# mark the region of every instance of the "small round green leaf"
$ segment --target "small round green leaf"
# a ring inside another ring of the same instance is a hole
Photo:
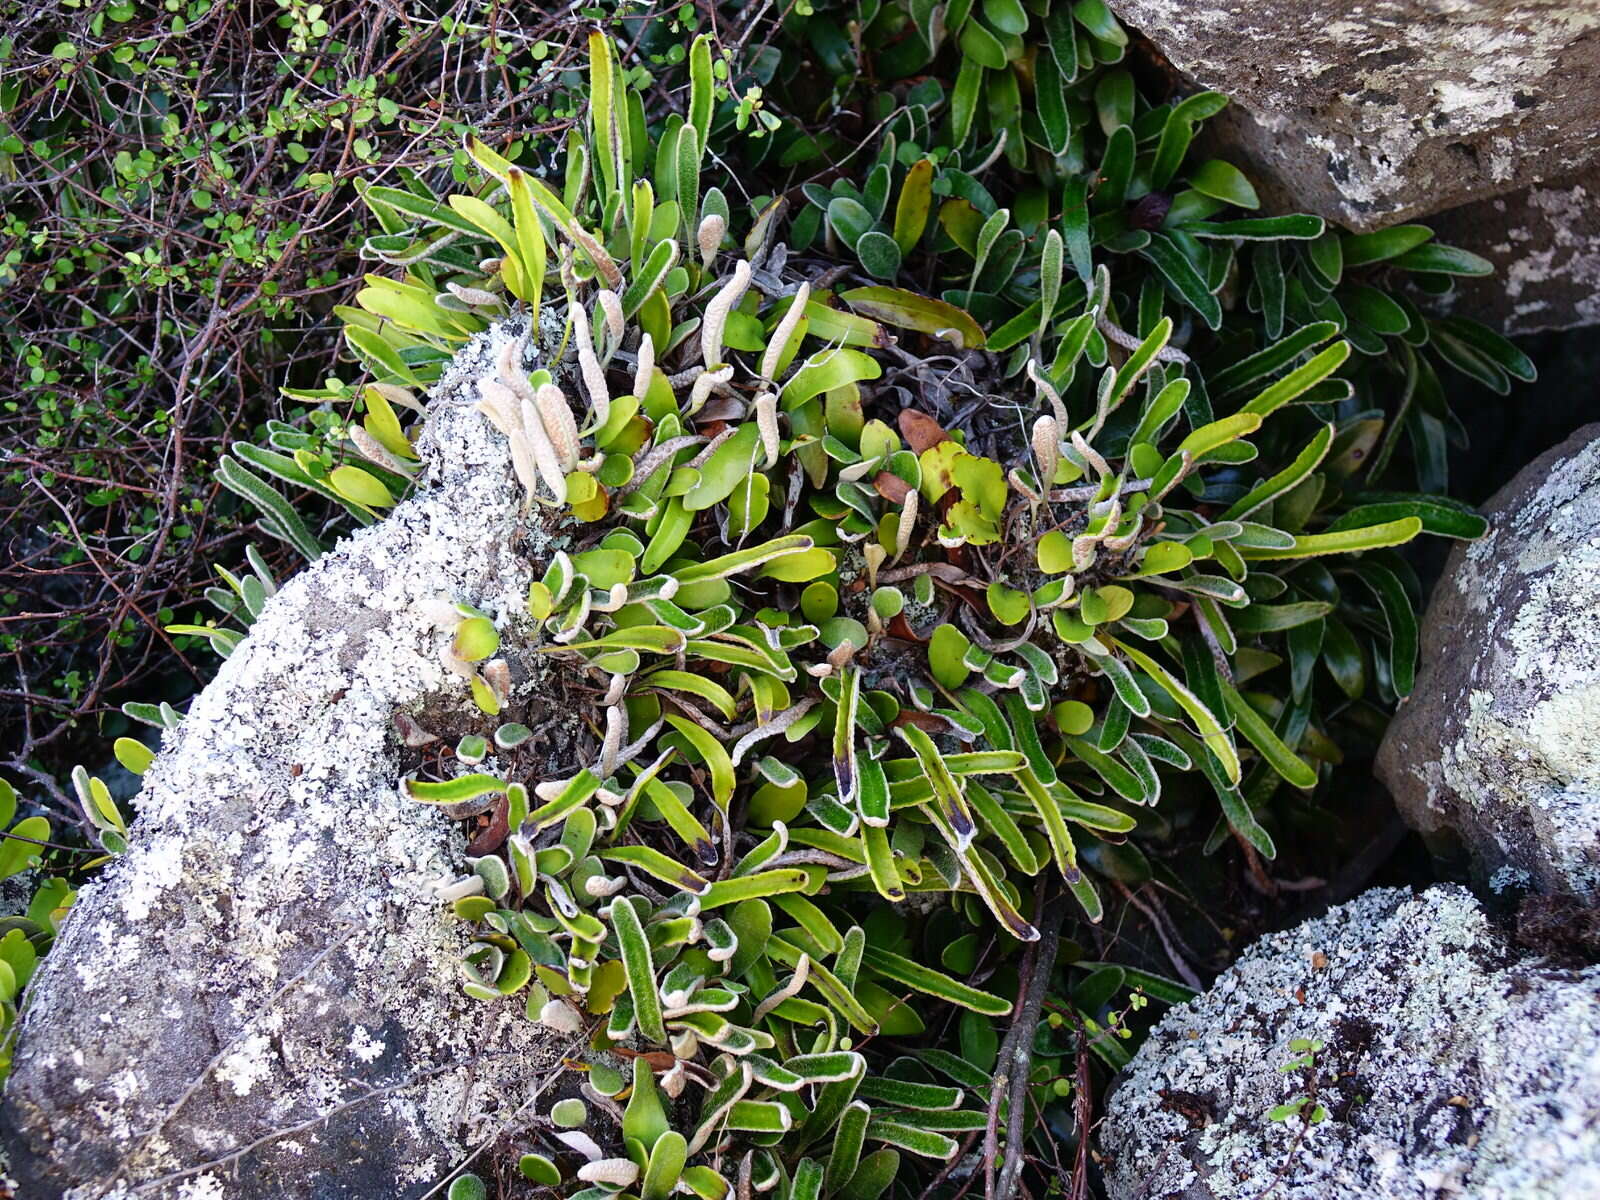
[[[870,230],[861,235],[855,243],[855,251],[864,269],[873,277],[884,280],[893,280],[899,271],[902,255],[899,247],[890,235],[876,230]]]
[[[477,662],[486,659],[495,653],[499,646],[499,635],[492,621],[485,617],[468,617],[457,628],[452,648],[456,656],[466,662]]]

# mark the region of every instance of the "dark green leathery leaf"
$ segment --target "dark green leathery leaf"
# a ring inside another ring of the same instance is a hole
[[[887,1117],[878,1117],[868,1122],[866,1137],[870,1140],[879,1141],[922,1157],[943,1160],[953,1158],[960,1146],[955,1140],[943,1134],[919,1128],[912,1122],[895,1121]]]
[[[547,1187],[557,1187],[562,1181],[561,1172],[551,1160],[543,1155],[535,1153],[525,1153],[518,1159],[518,1170],[523,1177],[539,1185]]]
[[[612,904],[611,921],[622,951],[622,957],[638,1023],[642,1035],[655,1043],[665,1043],[667,1039],[665,1026],[662,1019],[660,997],[657,990],[651,951],[642,925],[630,902],[619,899]]]
[[[848,1183],[859,1167],[866,1129],[872,1111],[869,1105],[858,1100],[847,1105],[839,1120],[825,1169],[825,1184],[830,1192],[836,1192]]]
[[[968,986],[944,973],[922,965],[902,956],[878,949],[868,944],[863,957],[863,965],[869,970],[883,977],[925,993],[990,1016],[1003,1016],[1011,1013],[1011,1002],[1001,997]]]
[[[687,1142],[683,1135],[673,1130],[667,1130],[660,1135],[650,1150],[648,1164],[640,1184],[640,1200],[668,1200],[680,1178],[687,1159]]]
[[[970,843],[976,835],[976,829],[971,813],[966,804],[960,786],[940,752],[926,733],[915,725],[900,726],[897,731],[915,755],[933,791],[934,801],[953,832],[958,848]]]
[[[833,768],[839,801],[847,806],[856,805],[860,785],[856,749],[856,719],[860,693],[861,675],[859,669],[847,666],[841,674],[840,693],[836,702],[837,711],[833,744]]]

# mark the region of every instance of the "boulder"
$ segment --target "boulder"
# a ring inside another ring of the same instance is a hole
[[[397,794],[402,761],[395,715],[424,713],[444,725],[471,712],[466,683],[443,664],[454,600],[472,602],[507,627],[521,622],[544,535],[524,517],[524,494],[513,477],[506,441],[472,405],[510,324],[479,336],[436,387],[419,447],[426,475],[416,495],[306,568],[266,602],[250,633],[196,700],[145,776],[129,850],[85,888],[32,986],[0,1118],[13,1172],[29,1200],[141,1196],[179,1200],[422,1197],[469,1154],[522,1122],[567,1045],[524,1015],[521,999],[483,1003],[463,995],[458,963],[466,941],[432,886],[461,868],[463,834],[443,813]]]
[[[1404,889],[1376,889],[1304,925],[1260,939],[1199,998],[1167,1013],[1114,1087],[1101,1133],[1110,1200],[1255,1200],[1332,1200],[1343,1197],[1427,1200],[1466,1195],[1481,1200],[1541,1200],[1600,1194],[1600,967],[1568,968],[1516,954],[1466,889],[1447,884],[1417,896]]]
[[[1600,423],[1584,427],[1524,468],[1484,509],[1491,527],[1484,539],[1455,548],[1423,619],[1421,664],[1412,697],[1399,709],[1380,750],[1376,767],[1404,817],[1443,853],[1458,845],[1467,851],[1480,880],[1505,870],[1524,877],[1540,890],[1600,900],[1600,625]]]
[[[1199,85],[1227,93],[1234,101],[1215,124],[1223,142],[1252,165],[1263,190],[1360,232],[1574,174],[1600,159],[1600,4],[1593,0],[1384,0],[1352,5],[1343,0],[1292,0],[1272,5],[1216,0],[1110,0],[1119,17],[1149,38],[1175,69]]]
[[[1468,204],[1427,219],[1441,241],[1467,248],[1492,261],[1496,274],[1479,279],[1459,279],[1448,296],[1426,301],[1431,307],[1476,318],[1514,335],[1600,324],[1600,166],[1593,166],[1576,177],[1536,185],[1514,193]]]

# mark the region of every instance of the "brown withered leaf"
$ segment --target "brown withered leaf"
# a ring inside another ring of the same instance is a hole
[[[475,856],[481,856],[496,852],[505,841],[509,833],[507,799],[502,796],[496,803],[491,813],[487,814],[488,822],[474,834],[467,847],[467,854]]]
[[[918,636],[903,613],[897,615],[888,622],[886,629],[889,635],[894,638],[910,642],[920,642],[924,640]]]
[[[897,421],[901,435],[905,438],[913,452],[920,454],[931,447],[949,439],[948,434],[936,420],[924,413],[910,408],[901,410]]]
[[[903,709],[891,724],[896,725],[910,725],[918,727],[931,734],[943,734],[951,728],[949,721],[937,715],[909,709]]]
[[[678,1061],[671,1053],[664,1051],[657,1051],[639,1052],[619,1046],[613,1048],[612,1052],[621,1057],[629,1059],[636,1058],[643,1058],[651,1067],[655,1073],[662,1073],[670,1069]]]
[[[898,476],[888,471],[881,471],[873,478],[873,487],[881,497],[896,505],[902,504],[911,486]]]

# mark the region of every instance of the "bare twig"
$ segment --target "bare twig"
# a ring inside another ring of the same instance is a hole
[[[1074,1090],[1074,1113],[1078,1136],[1070,1200],[1083,1200],[1088,1194],[1088,1164],[1093,1098],[1093,1085],[1087,1033],[1082,1021],[1075,1018],[1077,1030],[1076,1043],[1076,1070]]]
[[[1146,901],[1120,881],[1115,881],[1116,887],[1127,900],[1145,916],[1155,930],[1171,964],[1188,987],[1197,992],[1204,991],[1204,985],[1174,943],[1174,937],[1170,934],[1163,912],[1159,911],[1158,906]]]
[[[999,1050],[995,1095],[991,1103],[991,1128],[1002,1092],[1008,1105],[1004,1158],[992,1190],[986,1177],[986,1196],[994,1200],[1009,1200],[1017,1191],[1024,1159],[1026,1104],[1034,1036],[1052,977],[1065,906],[1059,903],[1060,887],[1054,874],[1047,874],[1037,893],[1033,923],[1040,932],[1039,940],[1029,945],[1019,972],[1019,995],[1013,1022]],[[993,1153],[989,1155],[985,1169],[992,1169]]]

